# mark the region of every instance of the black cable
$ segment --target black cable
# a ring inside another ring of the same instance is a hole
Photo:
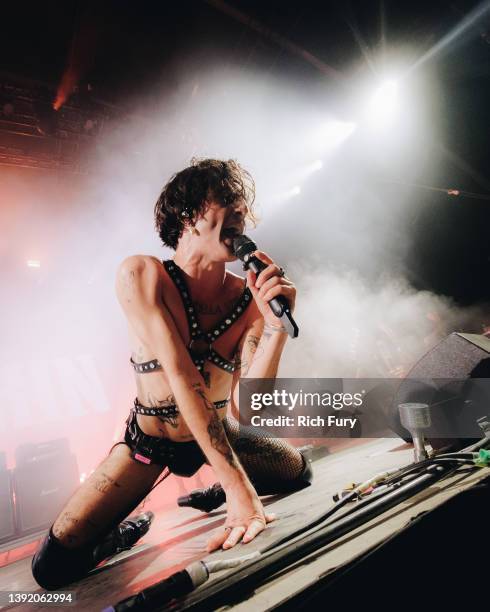
[[[262,553],[266,552],[305,532],[313,533],[317,529],[321,528],[327,521],[327,519],[337,513],[343,506],[359,497],[359,493],[354,489],[331,507],[327,512],[323,513],[318,517],[306,525],[287,535],[272,542],[262,550]],[[441,457],[442,456],[423,461],[424,467],[442,462],[449,462],[463,465],[473,463],[465,459]],[[392,475],[399,478],[406,475],[413,470],[411,468],[400,475],[396,474]],[[413,472],[420,471],[420,462],[415,465]],[[340,518],[349,515],[350,511],[343,514]],[[359,505],[358,503],[351,511],[355,511]],[[370,496],[366,496],[366,502],[369,502]],[[387,494],[389,491],[384,490],[382,494]],[[332,525],[336,520],[327,523]],[[408,466],[406,466],[400,470],[406,470]]]
[[[341,517],[334,523],[323,527],[314,533],[297,537],[293,540],[263,554],[255,560],[242,564],[232,576],[226,575],[211,582],[182,602],[186,610],[202,611],[214,610],[232,595],[236,597],[237,592],[246,593],[255,588],[264,580],[275,573],[321,548],[414,495],[442,478],[455,472],[458,466],[435,465],[429,467],[427,471],[409,483],[402,485],[396,490],[372,500],[372,503],[356,512]],[[173,608],[167,606],[160,610]],[[181,609],[182,605],[176,604]]]
[[[355,489],[306,526],[269,544],[256,559],[243,563],[233,576],[226,575],[210,583],[186,602],[186,609],[198,606],[200,610],[220,596],[225,595],[240,580],[240,588],[244,590],[250,581],[250,576],[260,579],[294,562],[298,557],[299,552],[307,554],[325,545],[415,494],[429,484],[453,473],[462,465],[473,463],[473,456],[466,451],[484,446],[489,440],[485,439],[459,453],[451,453],[406,466],[386,479],[393,481],[378,495],[368,497],[347,512],[333,521],[326,521],[359,494]],[[188,576],[181,577],[182,571],[177,573],[113,607],[112,610],[149,610],[167,604],[170,600],[190,592],[195,588]],[[394,478],[399,480],[404,477],[410,477],[409,482],[399,483]],[[418,476],[414,473],[422,470],[426,471]],[[273,569],[267,567],[270,563],[275,564]]]

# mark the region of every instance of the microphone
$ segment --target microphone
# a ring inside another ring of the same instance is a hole
[[[267,266],[261,260],[250,254],[257,250],[257,246],[250,238],[245,235],[238,235],[233,240],[233,254],[243,262],[243,271],[250,269],[257,275]],[[299,329],[291,314],[290,307],[287,299],[282,294],[271,299],[268,303],[276,317],[280,319],[290,337],[294,338],[298,336]]]

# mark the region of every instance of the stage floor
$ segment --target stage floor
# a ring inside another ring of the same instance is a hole
[[[191,509],[178,507],[158,512],[150,531],[135,548],[114,558],[104,566],[95,570],[85,579],[69,587],[76,593],[77,602],[74,609],[93,612],[104,608],[162,579],[193,561],[206,557],[205,543],[213,530],[222,526],[225,516],[223,509],[207,514]],[[306,524],[333,503],[332,495],[354,482],[359,482],[379,472],[407,464],[412,460],[413,450],[398,439],[379,439],[356,444],[314,462],[314,481],[311,487],[291,495],[280,498],[264,498],[264,503],[279,516],[254,542],[214,554],[212,558],[226,558],[239,556],[261,549],[269,542]],[[235,611],[265,610],[285,600],[320,575],[346,562],[375,545],[407,523],[414,516],[433,507],[487,475],[489,469],[482,469],[470,476],[454,477],[434,486],[326,547],[321,555],[315,554],[309,559],[305,559],[290,572],[284,572],[266,585],[257,588],[249,598],[232,606]],[[30,555],[0,568],[0,591],[41,591],[30,574]],[[20,605],[1,608],[22,611],[49,609],[41,605]]]

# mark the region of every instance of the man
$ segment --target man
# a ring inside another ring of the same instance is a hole
[[[207,551],[235,546],[239,541],[246,543],[254,539],[275,516],[266,513],[258,496],[300,489],[310,483],[311,470],[300,452],[283,440],[270,438],[252,428],[238,428],[238,422],[226,412],[229,407],[237,413],[239,377],[275,378],[287,335],[267,303],[278,294],[286,296],[293,312],[296,293],[294,285],[263,251],[255,254],[268,265],[257,277],[249,271],[245,280],[225,270],[225,263],[236,260],[231,248],[233,236],[243,232],[246,220],[256,221],[253,212],[254,187],[250,176],[235,161],[199,160],[175,175],[165,186],[155,207],[156,228],[163,243],[176,251],[173,259],[161,262],[153,256],[137,255],[126,258],[117,270],[116,293],[127,319],[137,392],[124,437],[68,502],[33,558],[33,575],[40,585],[52,590],[82,577],[102,559],[134,544],[148,529],[153,517],[152,513],[122,521],[144,499],[165,467],[177,475],[192,476],[206,461],[214,468],[228,509],[225,525],[208,542]]]

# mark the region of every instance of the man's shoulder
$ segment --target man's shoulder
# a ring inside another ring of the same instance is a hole
[[[135,254],[124,258],[119,265],[116,276],[120,280],[133,281],[137,279],[146,283],[153,283],[158,281],[162,276],[161,272],[163,268],[162,262],[157,258],[151,255]]]

